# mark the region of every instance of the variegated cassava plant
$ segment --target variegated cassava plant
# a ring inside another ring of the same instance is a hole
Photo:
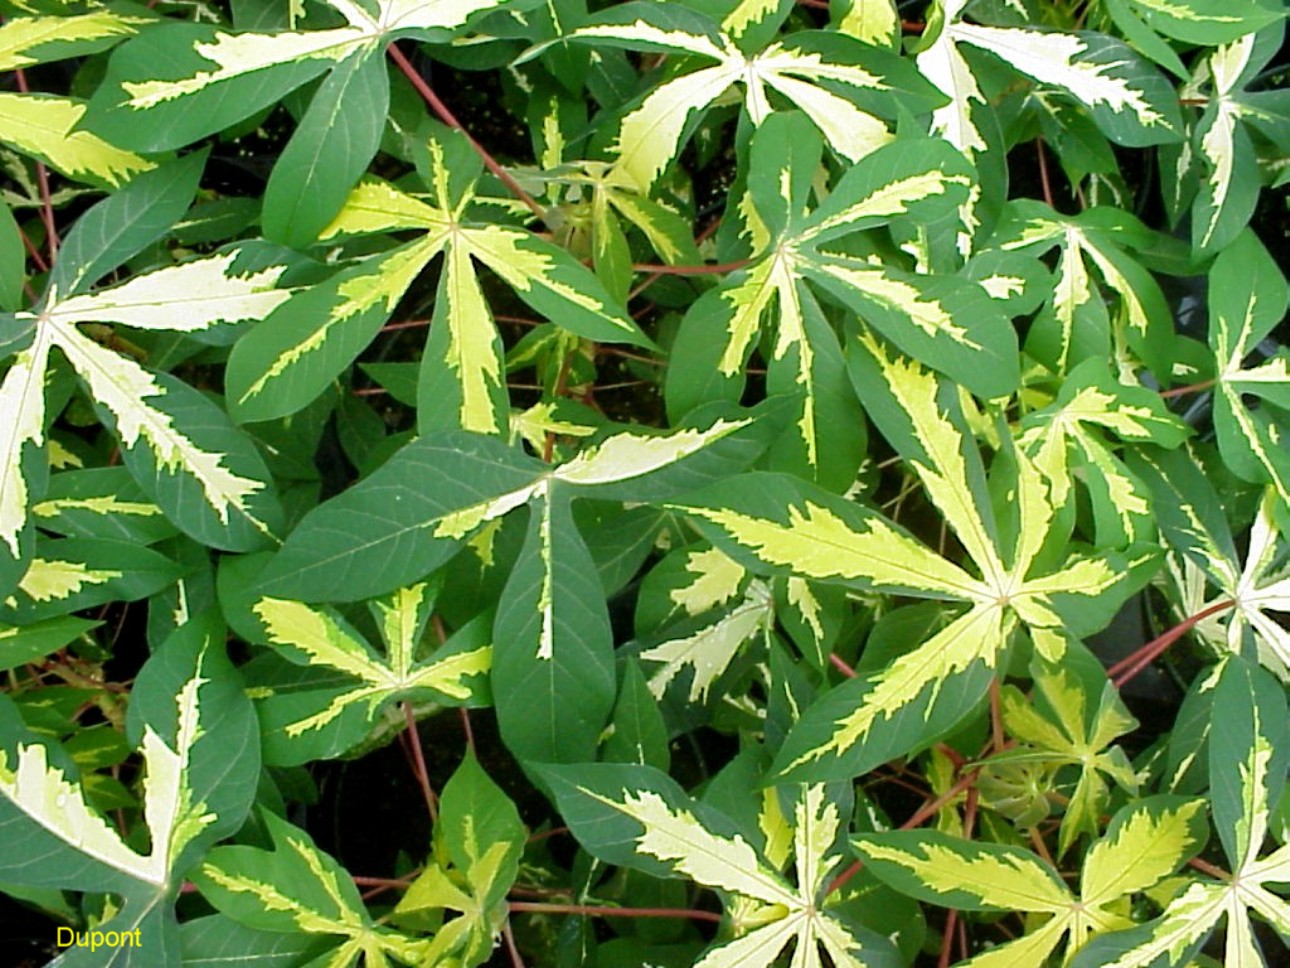
[[[1290,373],[1286,337],[1290,98],[1284,0],[231,0],[2,0],[0,11],[0,711],[0,949],[69,968],[407,966],[1166,968],[1282,965],[1290,939]]]

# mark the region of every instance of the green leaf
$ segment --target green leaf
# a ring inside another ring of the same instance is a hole
[[[1205,832],[1203,802],[1172,797],[1151,797],[1128,806],[1115,815],[1104,836],[1090,847],[1082,866],[1081,897],[1072,893],[1049,863],[1018,847],[973,842],[932,831],[899,831],[864,835],[854,842],[869,868],[883,880],[913,897],[960,910],[1037,912],[1052,916],[1042,927],[1015,941],[994,948],[972,959],[973,968],[1002,968],[1024,958],[1027,964],[1041,964],[1067,936],[1066,957],[1077,951],[1090,935],[1120,929],[1130,923],[1117,911],[1123,899],[1148,888],[1170,875],[1203,846]]]
[[[819,968],[826,963],[822,951],[836,964],[898,965],[895,949],[888,940],[855,926],[826,906],[825,889],[843,856],[835,847],[842,820],[836,803],[829,799],[823,786],[802,787],[793,808],[796,885],[775,869],[719,811],[690,799],[668,776],[648,766],[586,764],[575,767],[542,767],[538,772],[554,791],[561,813],[585,848],[607,862],[627,865],[657,876],[678,875],[719,891],[731,903],[746,903],[750,930],[733,940],[711,946],[697,965],[712,968],[725,966],[770,966],[785,947],[794,942],[799,964]]]
[[[102,623],[69,616],[64,616],[32,624],[20,626],[0,626],[0,671],[6,671],[37,660],[82,637]]]
[[[1188,43],[1212,46],[1230,42],[1283,18],[1285,14],[1246,0],[1130,0],[1152,27],[1166,35]]]
[[[442,245],[443,237],[433,235],[357,262],[284,303],[234,346],[225,375],[230,414],[240,422],[258,422],[290,414],[306,407],[369,344],[394,309],[400,297]]]
[[[385,63],[377,50],[361,46],[337,65],[316,92],[292,139],[275,164],[265,190],[263,224],[266,237],[300,249],[311,244],[340,210],[354,184],[359,180],[379,145],[390,98]]]
[[[519,872],[526,832],[514,805],[480,766],[470,750],[443,789],[439,817],[434,830],[438,863],[433,863],[411,884],[395,910],[396,915],[422,915],[446,908],[460,911],[462,916],[444,922],[424,954],[422,963],[438,964],[452,954],[468,965],[482,965],[491,953],[506,922],[508,910],[505,899]]]
[[[1283,936],[1290,927],[1290,905],[1270,888],[1283,892],[1290,866],[1290,847],[1283,846],[1260,858],[1271,814],[1285,786],[1287,715],[1284,689],[1265,672],[1235,655],[1226,659],[1216,686],[1209,749],[1212,805],[1215,823],[1233,872],[1230,881],[1194,880],[1170,901],[1161,917],[1139,928],[1094,940],[1075,961],[1072,968],[1145,968],[1159,964],[1184,965],[1195,955],[1222,919],[1227,918],[1224,964],[1258,966],[1268,965],[1258,945],[1249,912],[1255,912]]]
[[[612,635],[601,589],[585,580],[595,569],[570,515],[568,495],[557,485],[542,485],[530,506],[530,524],[524,547],[503,592],[494,627],[493,683],[501,732],[509,748],[525,762],[574,762],[591,760],[616,696]]]
[[[82,292],[168,231],[188,209],[201,176],[207,154],[202,150],[138,176],[125,187],[98,203],[81,216],[67,236],[49,278],[49,292],[63,298]]]
[[[5,718],[0,763],[0,827],[9,846],[0,862],[0,878],[36,886],[117,894],[123,902],[100,929],[141,932],[139,949],[121,947],[93,954],[88,948],[70,950],[61,961],[70,966],[178,963],[178,927],[172,906],[187,868],[214,842],[240,828],[252,800],[259,761],[256,723],[235,673],[222,653],[222,629],[203,621],[178,632],[144,668],[134,689],[140,706],[130,712],[146,771],[142,801],[152,847],[144,854],[124,842],[114,827],[88,805],[82,788],[59,750],[27,737]]]
[[[129,11],[100,8],[81,13],[65,13],[55,16],[19,16],[10,18],[0,28],[0,70],[12,70],[99,52],[135,34],[139,28],[153,21],[138,8]]]
[[[332,613],[290,601],[263,597],[253,609],[265,626],[269,642],[312,671],[328,668],[357,683],[341,689],[298,689],[268,688],[258,703],[265,730],[265,758],[275,765],[293,765],[343,755],[385,724],[388,704],[401,700],[440,707],[471,702],[491,667],[492,647],[483,640],[483,625],[468,626],[428,655],[421,642],[435,594],[424,582],[398,591],[374,603],[374,612],[380,619],[387,655],[379,658],[362,638]]]
[[[838,154],[852,163],[893,139],[884,122],[868,110],[866,98],[896,90],[923,104],[931,100],[928,86],[897,57],[839,34],[798,33],[784,41],[771,43],[749,58],[732,37],[701,16],[686,10],[684,17],[642,2],[621,5],[606,17],[573,31],[564,39],[647,50],[685,53],[717,63],[673,78],[645,96],[640,105],[624,117],[616,146],[619,157],[614,169],[625,183],[647,192],[680,150],[692,115],[707,108],[737,82],[745,85],[744,105],[754,125],[761,125],[769,115],[771,91],[789,100],[802,110]]]
[[[445,432],[421,438],[403,447],[380,468],[361,483],[307,514],[259,579],[264,594],[305,601],[357,600],[381,594],[401,585],[415,582],[448,560],[478,527],[527,502],[544,466],[492,438],[460,432]],[[432,478],[436,483],[432,489],[425,486]]]
[[[349,875],[335,860],[319,850],[307,833],[266,811],[260,816],[273,841],[271,851],[247,846],[224,846],[211,850],[191,878],[206,899],[221,913],[245,926],[264,931],[332,936],[339,941],[325,963],[340,966],[352,965],[361,954],[374,964],[385,963],[388,955],[409,963],[422,963],[428,941],[412,939],[390,929],[378,926],[370,917]]]
[[[1215,402],[1215,424],[1224,461],[1241,478],[1260,483],[1271,483],[1282,503],[1290,503],[1290,459],[1282,442],[1284,430],[1261,410],[1250,408],[1243,396],[1252,395],[1284,407],[1290,400],[1286,391],[1287,361],[1284,354],[1247,368],[1244,362],[1287,311],[1288,291],[1286,281],[1267,251],[1252,233],[1245,233],[1216,259],[1211,271],[1209,344],[1214,354],[1219,392]]]
[[[0,613],[0,621],[25,624],[115,600],[134,600],[150,596],[183,574],[177,563],[150,549],[141,548],[129,542],[75,538],[58,540],[42,540],[37,543],[35,555],[13,594],[4,600]]]
[[[603,744],[602,756],[605,762],[649,766],[665,772],[670,764],[669,738],[666,726],[657,702],[651,692],[638,661],[630,658],[625,665],[617,701],[614,708],[609,734]]]

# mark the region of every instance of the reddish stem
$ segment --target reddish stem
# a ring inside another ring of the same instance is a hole
[[[509,919],[503,924],[502,933],[511,963],[511,968],[525,968],[525,964],[521,956],[515,941]]]
[[[50,266],[56,260],[60,242],[55,222],[47,169],[43,162],[36,161],[37,178],[42,201],[42,220],[46,228],[49,259]],[[15,79],[20,92],[27,94],[29,90],[24,70],[18,67],[15,71]]]
[[[848,678],[855,678],[857,674],[856,670],[842,659],[835,653],[830,653],[829,660],[833,666],[841,672]]]
[[[403,706],[407,725],[407,733],[413,757],[415,775],[424,797],[432,824],[438,822],[438,799],[430,784],[428,774],[415,718],[410,703],[404,702]]]
[[[1210,379],[1160,392],[1159,396],[1163,399],[1167,399],[1205,390],[1215,385],[1216,379]]]
[[[642,272],[648,272],[661,275],[697,276],[718,274],[732,272],[744,267],[750,263],[752,259],[741,259],[730,263],[692,266],[676,266],[645,263],[632,265],[633,271]]]
[[[1042,192],[1045,202],[1050,208],[1055,208],[1053,192],[1051,187],[1043,138],[1036,138],[1036,148]]]
[[[1117,688],[1121,688],[1153,662],[1176,641],[1207,617],[1226,610],[1234,606],[1235,602],[1231,600],[1223,600],[1193,615],[1135,651],[1108,669],[1108,675]]]
[[[398,322],[388,323],[381,327],[380,332],[388,332],[430,326],[431,319],[415,319]]]
[[[606,917],[680,918],[720,923],[722,916],[716,913],[694,909],[672,908],[638,908],[537,902],[511,901],[508,906],[512,912],[557,914],[558,913]]]
[[[545,210],[493,157],[462,125],[451,111],[439,98],[397,46],[392,42],[387,49],[387,53],[434,112],[448,126],[462,133],[483,162],[486,168],[498,178],[516,198],[523,202],[539,219],[545,219]]]

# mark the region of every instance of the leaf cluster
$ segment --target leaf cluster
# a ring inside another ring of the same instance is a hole
[[[2,0],[0,53],[0,895],[30,922],[31,955],[63,966],[478,966],[1170,966],[1281,964],[1290,936],[1287,770],[1290,766],[1290,407],[1284,262],[1290,109],[1280,0],[668,0],[232,0]],[[107,949],[55,944],[57,936],[138,938]]]

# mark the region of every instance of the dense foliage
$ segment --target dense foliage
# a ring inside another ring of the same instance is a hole
[[[609,4],[572,0],[189,0],[2,0],[0,117],[0,934],[6,953],[69,966],[215,965],[902,966],[1129,968],[1283,965],[1290,931],[1290,721],[1290,376],[1285,338],[1290,108],[1280,0],[682,0]]]

